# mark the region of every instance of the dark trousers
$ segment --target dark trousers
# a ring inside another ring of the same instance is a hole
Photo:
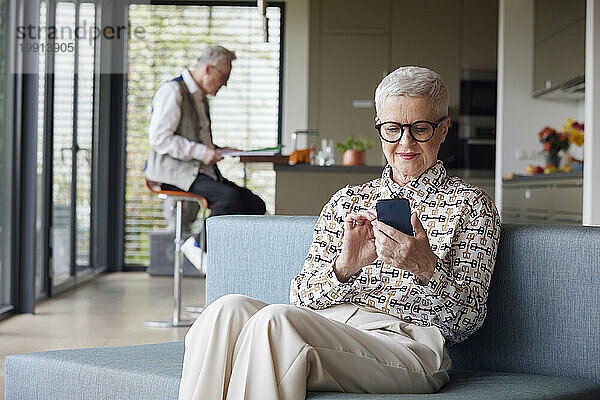
[[[266,207],[263,200],[248,189],[237,185],[227,179],[223,178],[221,182],[216,181],[206,175],[199,173],[188,192],[200,195],[206,199],[211,210],[210,216],[227,215],[232,214],[261,215],[265,213]],[[167,184],[161,184],[162,190],[169,190],[184,191],[176,186]],[[204,249],[206,249],[206,237],[197,236],[197,243],[202,243]]]

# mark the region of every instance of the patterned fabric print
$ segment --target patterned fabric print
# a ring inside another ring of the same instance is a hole
[[[372,307],[417,325],[438,327],[450,345],[462,341],[480,327],[486,315],[486,302],[500,234],[500,220],[494,204],[488,195],[479,188],[464,183],[461,179],[447,176],[442,163],[439,161],[418,178],[401,187],[391,179],[391,166],[385,166],[381,177],[358,186],[348,186],[338,191],[323,208],[314,230],[313,240],[301,272],[291,281],[290,300],[292,304],[317,309],[323,309],[333,305],[349,302]],[[431,248],[439,260],[429,284],[425,285],[412,273],[383,263],[379,260],[365,267],[345,283],[339,282],[333,270],[334,261],[341,251],[344,220],[349,213],[374,208],[378,199],[408,198],[412,210],[416,211],[429,239]]]

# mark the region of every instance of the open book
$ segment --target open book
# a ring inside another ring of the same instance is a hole
[[[272,156],[281,153],[281,145],[275,147],[263,148],[245,151],[224,150],[220,150],[224,157],[225,156],[235,157],[242,156]]]

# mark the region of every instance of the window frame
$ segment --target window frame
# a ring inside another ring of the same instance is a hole
[[[284,106],[283,101],[285,46],[285,36],[286,4],[282,1],[274,1],[268,3],[268,7],[278,7],[280,11],[279,56],[279,72],[278,77],[279,81],[278,96],[277,129],[277,145],[283,145],[283,110]],[[181,0],[157,0],[150,3],[150,5],[199,6],[211,6],[215,7],[220,6],[235,7],[233,6],[256,8],[256,2],[246,1],[227,1],[219,0],[213,1],[207,0],[202,1],[193,0],[189,1]],[[123,175],[122,188],[123,197],[120,201],[123,206],[121,207],[122,211],[119,216],[118,224],[120,231],[124,233],[125,229],[126,215],[125,205],[126,177],[126,141],[123,141],[121,150],[125,158],[123,161],[121,174]],[[120,254],[120,263],[116,269],[118,271],[146,271],[147,266],[143,265],[126,264],[125,255],[124,249]],[[125,5],[125,9],[126,23],[129,23],[129,6],[137,4],[146,5],[150,2],[142,0],[129,0]],[[125,103],[121,130],[126,135],[127,125],[126,104]],[[128,59],[129,41],[125,47],[125,56],[124,65],[126,69],[128,65]],[[125,240],[124,235],[120,235],[119,245],[121,249],[125,248]],[[127,98],[127,81],[123,88],[122,98]],[[127,80],[127,74],[125,74],[125,80]],[[172,71],[175,73],[179,71]]]
[[[19,282],[17,258],[18,250],[18,240],[7,240],[16,237],[17,218],[13,210],[14,204],[18,204],[17,168],[13,168],[7,175],[9,180],[10,194],[7,198],[10,203],[2,208],[8,209],[8,218],[4,217],[7,224],[7,231],[5,237],[0,245],[3,249],[1,255],[6,263],[5,269],[7,282],[1,284],[8,288],[8,304],[2,304],[0,299],[0,320],[12,315],[17,310],[19,291]],[[12,35],[6,35],[6,55],[6,65],[4,75],[0,79],[5,79],[5,101],[3,105],[5,118],[4,125],[0,129],[6,129],[6,133],[14,132],[16,111],[15,106],[15,80],[7,78],[14,73],[16,65],[16,38]],[[17,3],[10,0],[6,0],[7,14],[7,22],[4,28],[6,33],[15,32]],[[14,135],[6,134],[6,148],[10,158],[9,164],[15,165],[16,153],[16,139]]]
[[[89,247],[89,270],[77,275],[75,218],[76,208],[76,179],[71,182],[71,191],[70,216],[72,225],[70,229],[71,253],[70,271],[71,275],[68,281],[57,285],[53,283],[50,258],[44,253],[43,268],[46,295],[36,298],[36,303],[45,299],[78,287],[92,280],[105,271],[106,267],[99,267],[96,262],[96,225],[103,222],[96,219],[96,203],[95,195],[97,191],[96,179],[97,175],[97,154],[96,149],[99,133],[98,122],[101,111],[98,99],[100,80],[100,64],[102,39],[98,38],[95,42],[94,53],[94,75],[92,87],[93,108],[92,115],[92,136],[90,153],[91,159],[91,173],[90,177],[91,201],[90,205],[91,209]],[[46,80],[44,134],[48,140],[44,140],[44,192],[43,207],[44,211],[43,234],[49,244],[52,240],[52,234],[51,230],[52,222],[53,169],[52,160],[54,156],[53,151],[54,83],[55,54],[48,51],[46,61]],[[95,8],[95,22],[97,26],[102,24],[101,2],[97,0],[46,0],[48,12],[52,25],[56,25],[56,9],[57,3],[72,3],[75,7],[75,26],[79,25],[80,5],[84,3],[93,3]],[[79,45],[74,46],[73,118],[73,125],[72,129],[73,143],[76,143],[78,116],[78,90],[79,86],[78,61]],[[72,178],[77,178],[76,156],[72,156],[73,165],[71,170]],[[52,253],[53,249],[49,247],[46,251]],[[109,174],[102,170],[99,174]],[[48,39],[53,43],[54,39]]]

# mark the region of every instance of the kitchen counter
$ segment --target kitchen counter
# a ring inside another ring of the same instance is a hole
[[[362,173],[371,174],[375,173],[380,175],[383,169],[383,166],[344,166],[340,165],[326,166],[322,166],[306,164],[297,164],[293,165],[281,164],[274,164],[274,171],[281,171],[292,172],[296,171],[303,172],[313,172],[336,173]]]
[[[510,178],[504,178],[502,182],[513,182],[532,181],[538,182],[547,181],[551,181],[559,179],[583,179],[583,171],[575,171],[571,172],[560,172],[549,174],[541,174],[515,175]]]

